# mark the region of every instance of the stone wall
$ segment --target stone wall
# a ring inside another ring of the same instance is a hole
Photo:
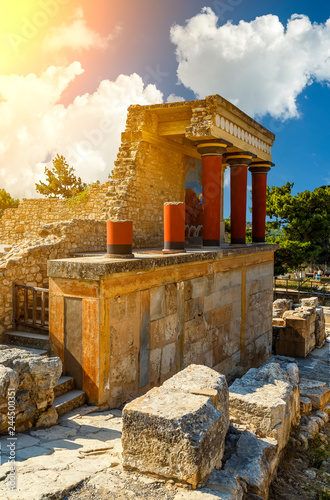
[[[88,194],[80,201],[73,202],[69,200],[51,199],[23,199],[18,207],[5,210],[4,214],[0,220],[0,244],[13,244],[28,238],[37,238],[42,224],[50,223],[75,219],[88,219],[103,220],[107,218],[106,207],[109,183],[90,187]]]
[[[134,246],[138,248],[144,247],[161,246],[163,241],[163,202],[184,201],[185,166],[187,159],[184,148],[173,142],[157,136],[158,124],[157,114],[152,113],[152,108],[137,106],[129,107],[125,132],[122,135],[122,142],[112,175],[110,192],[114,195],[112,200],[108,204],[111,217],[133,220],[134,230]]]
[[[157,386],[183,368],[193,363],[206,365],[227,376],[231,379],[253,366],[258,366],[271,354],[272,332],[272,307],[273,247],[259,247],[171,256],[137,258],[119,263],[105,260],[101,263],[94,259],[57,261],[49,262],[51,312],[50,316],[50,339],[56,353],[64,363],[64,369],[78,380],[92,402],[102,403],[106,401],[115,407],[127,400]],[[73,351],[69,357],[65,347],[68,338],[72,338]],[[81,322],[72,330],[69,312]],[[91,338],[94,346],[91,352]]]
[[[47,263],[48,259],[64,258],[76,252],[106,252],[106,221],[77,220],[40,225],[39,232],[42,236],[38,239],[24,240],[18,244],[12,246],[10,250],[0,260],[0,342],[2,333],[11,328],[12,322],[12,291],[13,283],[42,287],[48,284],[47,269]]]
[[[184,201],[185,167],[189,151],[174,142],[157,136],[158,121],[156,116],[148,107],[130,106],[128,113],[126,129],[122,136],[122,142],[109,182],[91,187],[86,197],[80,201],[72,203],[66,200],[52,199],[23,199],[18,208],[6,210],[0,221],[0,244],[10,244],[22,239],[37,237],[41,224],[76,218],[87,219],[105,220],[109,218],[134,220],[133,244],[136,248],[156,246],[161,246],[163,241],[163,203],[171,201]]]

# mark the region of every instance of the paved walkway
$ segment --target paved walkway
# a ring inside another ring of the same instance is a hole
[[[8,499],[31,499],[35,500],[48,497],[71,489],[85,479],[109,467],[115,467],[120,463],[121,445],[121,411],[115,410],[89,413],[97,408],[84,406],[59,418],[59,424],[49,429],[34,430],[16,435],[16,491],[9,491],[9,477],[8,473],[10,466],[7,462],[9,449],[7,445],[13,439],[6,436],[0,438],[2,456],[2,464],[0,468],[0,497]]]
[[[16,491],[9,491],[10,482],[7,443],[13,439],[6,436],[0,438],[2,454],[2,464],[0,468],[0,498],[4,500],[38,500],[52,498],[71,498],[67,494],[85,480],[89,480],[87,484],[88,495],[83,497],[89,500],[93,498],[120,499],[125,500],[129,499],[190,500],[194,499],[215,500],[214,495],[202,494],[183,490],[178,491],[171,482],[160,481],[137,474],[124,471],[121,466],[121,411],[114,409],[100,412],[98,408],[85,405],[60,417],[58,425],[48,429],[34,430],[16,435]],[[72,498],[81,498],[79,492],[73,492]],[[98,490],[94,497],[93,490]]]
[[[60,417],[58,425],[46,430],[34,430],[16,435],[15,447],[16,459],[16,491],[10,491],[10,466],[7,461],[9,451],[8,444],[13,439],[6,436],[0,438],[1,451],[0,482],[0,498],[4,500],[34,500],[62,498],[87,500],[96,499],[125,500],[132,499],[187,500],[213,500],[224,497],[206,488],[196,491],[191,491],[175,487],[171,481],[162,481],[123,470],[121,464],[121,410],[112,410],[100,411],[98,407],[84,406]],[[297,359],[302,376],[307,378],[323,380],[329,384],[330,343],[326,343],[322,349],[316,349],[305,359]],[[74,489],[85,480],[83,491],[68,493]]]

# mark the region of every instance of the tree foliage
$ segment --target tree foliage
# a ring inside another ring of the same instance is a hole
[[[83,183],[80,177],[76,178],[73,167],[70,168],[64,157],[57,154],[55,158],[52,160],[53,166],[52,168],[45,167],[46,181],[45,183],[41,181],[35,184],[37,192],[47,197],[59,198],[63,198],[67,199],[76,196],[87,188],[87,184]]]
[[[0,217],[2,216],[4,211],[8,208],[16,208],[19,204],[19,200],[17,199],[12,198],[10,194],[4,189],[0,189]]]
[[[277,272],[298,267],[313,260],[322,263],[330,260],[330,186],[322,186],[311,191],[307,190],[294,196],[291,193],[294,184],[289,182],[281,187],[267,187],[267,215],[271,218],[267,225],[267,234],[274,233],[267,240],[281,243],[281,249],[275,253],[275,264]],[[279,232],[281,236],[273,236]]]

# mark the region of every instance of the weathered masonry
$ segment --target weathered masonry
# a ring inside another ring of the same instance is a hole
[[[274,245],[265,245],[266,175],[272,165],[271,152],[274,135],[220,96],[211,96],[204,100],[149,106],[131,106],[109,189],[112,199],[107,205],[111,220],[133,220],[133,258],[117,260],[99,256],[51,261],[47,265],[50,282],[50,338],[56,352],[62,359],[65,371],[75,377],[78,385],[86,391],[91,402],[118,405],[130,398],[146,392],[191,363],[204,364],[232,378],[245,372],[248,368],[259,366],[271,354],[272,336],[272,288]],[[189,243],[203,245],[198,248],[191,246],[181,253],[162,254],[164,237],[163,222],[163,205],[170,202],[186,202],[186,238]],[[229,165],[231,176],[231,245],[224,243],[223,204],[223,173]],[[245,245],[247,178],[249,168],[252,174],[253,244]]]

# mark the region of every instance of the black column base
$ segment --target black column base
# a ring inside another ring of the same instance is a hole
[[[244,238],[231,238],[231,244],[246,244],[246,239]]]
[[[121,254],[127,255],[128,254],[132,254],[132,245],[118,244],[107,244],[107,254],[111,255],[112,254],[120,255]]]
[[[252,237],[252,242],[255,243],[265,243],[265,237]]]
[[[212,247],[216,246],[220,246],[220,239],[208,240],[204,240],[203,238],[203,246]]]
[[[164,241],[164,249],[167,250],[183,250],[185,247],[185,241],[179,242],[168,241]]]

